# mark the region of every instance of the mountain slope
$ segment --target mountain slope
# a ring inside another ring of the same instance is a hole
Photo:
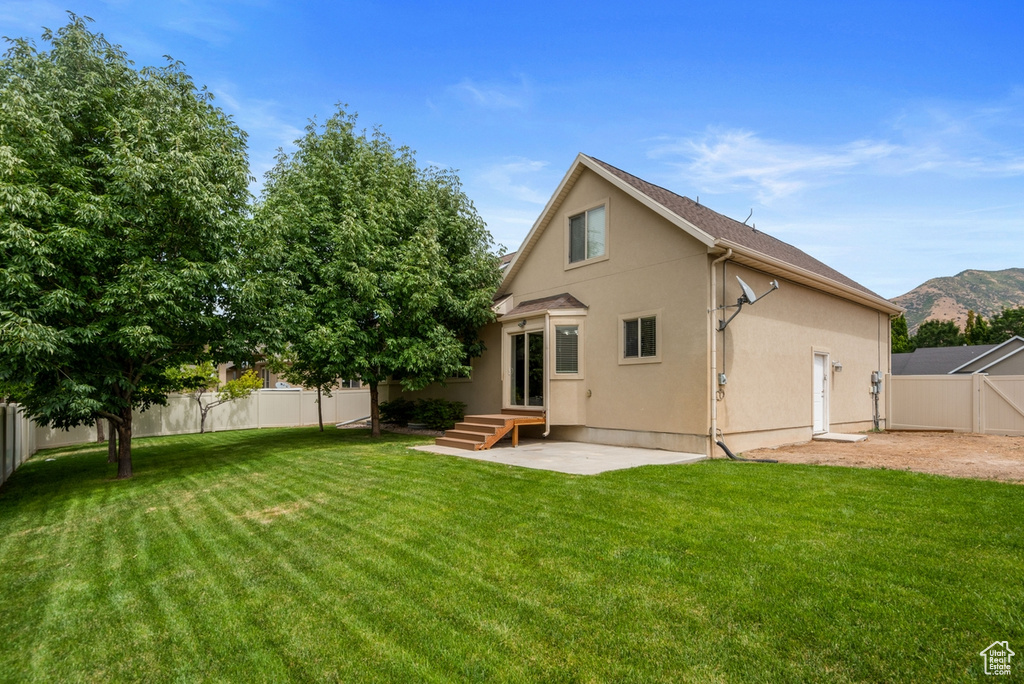
[[[907,309],[906,318],[911,332],[926,320],[955,320],[962,329],[966,323],[968,310],[972,310],[989,318],[1006,308],[1024,306],[1024,268],[1012,268],[999,271],[966,270],[954,276],[935,278],[900,296],[893,298],[892,302]]]

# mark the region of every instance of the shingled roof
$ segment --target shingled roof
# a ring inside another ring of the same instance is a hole
[[[569,293],[562,293],[560,294],[522,302],[515,306],[507,315],[507,317],[512,317],[528,313],[549,310],[578,309],[584,309],[589,308]]]
[[[772,236],[714,211],[689,198],[648,182],[594,157],[589,158],[626,183],[714,238],[726,240],[757,251],[761,253],[877,297],[877,294],[795,247]]]

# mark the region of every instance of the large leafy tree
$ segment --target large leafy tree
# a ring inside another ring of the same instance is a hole
[[[1006,308],[991,319],[986,336],[986,342],[996,344],[1004,342],[1015,336],[1024,336],[1024,307]]]
[[[258,222],[267,233],[264,242],[280,244],[281,270],[295,287],[283,296],[279,317],[288,336],[288,354],[309,369],[318,368],[325,378],[360,377],[370,388],[372,433],[379,436],[378,386],[390,378],[399,378],[406,389],[412,390],[469,373],[468,360],[484,351],[477,331],[493,318],[491,297],[501,277],[489,234],[453,172],[419,168],[410,149],[396,148],[380,130],[368,135],[357,130],[355,117],[341,108],[321,126],[311,122],[292,155],[280,155],[276,167],[267,175],[264,198],[258,211]]]
[[[180,63],[136,69],[121,49],[90,30],[85,20],[72,15],[66,27],[42,34],[50,49],[42,52],[30,40],[14,40],[0,63],[0,381],[26,388],[17,396],[36,420],[63,428],[107,418],[118,433],[118,478],[131,477],[132,411],[162,402],[175,384],[164,372],[195,360],[205,350],[217,350],[230,331],[229,294],[238,274],[237,246],[243,241],[249,177],[244,134],[212,101],[210,93],[196,87]]]
[[[913,339],[914,348],[946,347],[964,344],[964,339],[959,327],[954,321],[927,320],[920,325]]]
[[[892,353],[903,353],[912,352],[914,348],[909,335],[907,323],[904,315],[901,314],[891,320],[891,349]]]

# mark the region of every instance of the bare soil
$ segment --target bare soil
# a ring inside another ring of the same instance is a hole
[[[844,443],[817,441],[744,452],[743,456],[749,458],[773,458],[783,463],[796,463],[907,470],[956,477],[997,480],[1024,484],[1024,437],[1015,437],[959,433],[897,431],[882,433],[868,433],[866,442]]]

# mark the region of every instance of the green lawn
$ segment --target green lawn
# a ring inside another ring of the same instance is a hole
[[[896,472],[716,461],[684,466],[649,467],[592,477],[541,472],[409,451],[417,439],[390,435],[375,443],[364,432],[291,428],[136,440],[133,481],[115,481],[102,446],[38,453],[0,491],[0,679],[52,681],[673,681],[923,681],[984,679],[979,651],[997,639],[1024,653],[1024,486]],[[1022,679],[1024,656],[1016,656],[1013,680]]]

